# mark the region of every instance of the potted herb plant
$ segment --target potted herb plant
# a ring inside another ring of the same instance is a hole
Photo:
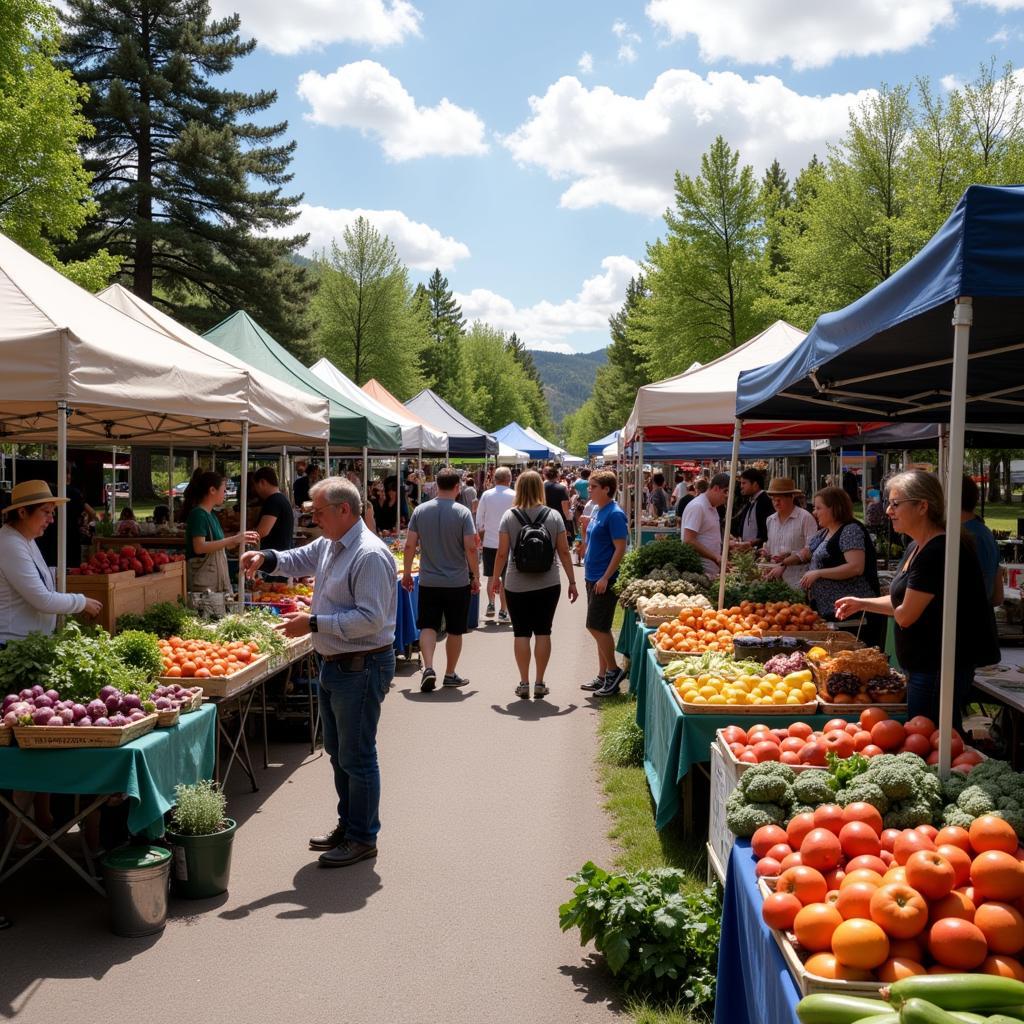
[[[176,894],[190,899],[211,898],[227,891],[230,872],[232,846],[237,823],[226,816],[226,798],[212,780],[203,780],[192,785],[178,785],[175,790],[176,800],[165,836],[173,852],[172,885]]]

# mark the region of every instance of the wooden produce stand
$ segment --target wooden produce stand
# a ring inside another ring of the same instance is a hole
[[[183,532],[173,534],[158,534],[133,537],[127,536],[96,536],[92,542],[96,550],[118,550],[127,545],[148,549],[185,549],[185,537]]]
[[[104,575],[76,576],[67,576],[67,592],[80,593],[102,602],[102,610],[96,621],[111,633],[115,633],[117,618],[127,613],[141,614],[153,604],[166,601],[186,600],[185,561],[179,561],[160,566],[157,572],[138,577],[132,570]]]

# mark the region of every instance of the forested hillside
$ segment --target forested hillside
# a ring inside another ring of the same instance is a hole
[[[535,350],[530,351],[540,375],[553,420],[560,424],[564,417],[581,406],[591,396],[597,371],[606,361],[606,349],[602,348],[592,352],[569,355]]]

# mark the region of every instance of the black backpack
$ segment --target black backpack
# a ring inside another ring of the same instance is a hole
[[[544,524],[550,510],[546,507],[541,507],[539,517],[533,522],[520,508],[510,509],[521,526],[512,554],[514,564],[519,572],[535,574],[547,572],[553,565],[555,552],[550,533]]]

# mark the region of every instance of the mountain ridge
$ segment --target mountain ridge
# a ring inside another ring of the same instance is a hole
[[[579,408],[590,396],[593,391],[597,370],[607,362],[607,347],[590,352],[568,354],[531,349],[530,353],[540,375],[553,420],[559,425],[565,416]]]

